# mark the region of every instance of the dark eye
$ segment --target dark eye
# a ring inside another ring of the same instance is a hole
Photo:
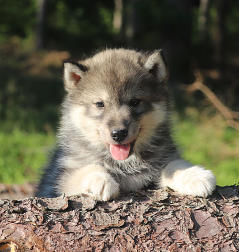
[[[97,102],[95,103],[96,107],[101,108],[105,107],[104,106],[104,102]]]
[[[131,99],[129,103],[129,106],[134,107],[138,106],[140,104],[141,100],[137,99]]]

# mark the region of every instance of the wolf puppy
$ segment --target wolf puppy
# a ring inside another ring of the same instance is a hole
[[[165,63],[160,51],[155,51],[151,54],[122,49],[112,49],[103,51],[90,58],[76,63],[64,62],[64,83],[67,94],[63,103],[61,123],[59,130],[57,147],[51,161],[44,174],[38,189],[37,196],[44,197],[54,197],[64,193],[68,195],[82,194],[82,193],[91,195],[98,200],[108,200],[117,196],[121,192],[136,191],[151,184],[163,187],[168,187],[182,194],[207,197],[215,188],[215,178],[211,171],[206,170],[200,166],[191,164],[181,159],[170,134],[170,125],[169,97],[166,83],[167,79],[167,71]]]

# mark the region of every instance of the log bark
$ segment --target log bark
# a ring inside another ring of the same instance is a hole
[[[202,41],[200,42],[204,42],[208,35],[209,18],[210,0],[200,0],[198,15],[198,21],[199,39]]]
[[[122,31],[123,15],[123,0],[114,0],[114,5],[113,22],[113,27],[114,31],[117,31],[115,32],[120,33]]]
[[[28,198],[21,200],[0,200],[0,251],[102,251],[228,251],[239,251],[239,186],[229,186],[227,187],[218,187],[213,195],[206,199],[180,196],[170,190],[149,190],[120,196],[118,199],[108,202],[97,202],[89,196],[62,197],[50,199],[38,198]]]
[[[43,49],[44,45],[44,27],[46,15],[46,12],[47,0],[37,0],[37,6],[36,21],[37,25],[36,26],[36,49],[39,50],[39,49]]]

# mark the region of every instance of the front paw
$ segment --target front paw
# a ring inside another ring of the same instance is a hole
[[[112,177],[112,176],[104,172],[95,172],[87,175],[83,180],[81,186],[81,193],[87,194],[95,198],[96,200],[105,201],[109,200],[118,196],[119,192],[119,185]]]
[[[180,193],[180,194],[187,195],[207,197],[209,195],[214,191],[216,185],[216,181],[215,177],[211,171],[206,170],[202,167],[197,165],[193,165],[183,160],[177,160],[170,163],[165,169],[162,173],[161,184],[162,187],[168,187]]]
[[[215,188],[216,184],[215,176],[213,174],[210,170],[206,170],[202,167],[197,165],[184,170],[184,171],[181,177],[181,181],[182,185],[178,191],[182,194],[187,195],[197,196],[206,197],[209,195],[211,195]]]

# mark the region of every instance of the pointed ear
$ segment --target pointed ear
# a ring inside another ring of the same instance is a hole
[[[162,50],[157,50],[148,56],[144,65],[145,68],[161,82],[166,81],[168,76],[167,67],[166,68],[166,63],[162,54]]]
[[[64,66],[64,82],[65,90],[68,91],[75,89],[81,80],[83,78],[85,73],[88,69],[87,67],[81,64],[71,61],[68,60],[63,62]]]

